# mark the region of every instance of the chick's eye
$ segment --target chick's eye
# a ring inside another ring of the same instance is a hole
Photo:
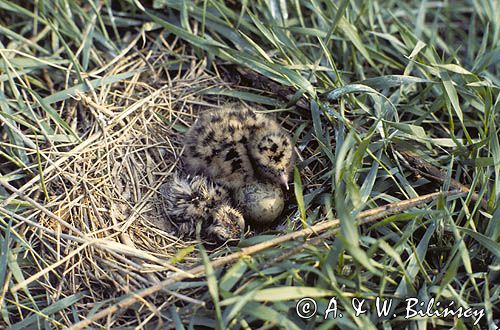
[[[236,223],[238,220],[238,216],[234,214],[230,214],[229,217],[229,218],[232,223]]]

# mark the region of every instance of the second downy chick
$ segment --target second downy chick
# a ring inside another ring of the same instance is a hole
[[[203,176],[182,177],[175,173],[171,181],[164,184],[160,187],[160,192],[163,198],[165,212],[167,216],[177,228],[180,235],[194,236],[197,223],[201,222],[202,226],[202,236],[209,241],[214,241],[221,244],[229,240],[236,240],[240,239],[243,233],[245,224],[242,214],[237,210],[231,206],[228,191],[223,187],[209,180]]]
[[[288,189],[288,180],[294,161],[293,147],[290,137],[275,120],[270,117],[237,105],[229,105],[220,110],[208,111],[202,113],[186,135],[185,150],[185,161],[188,171],[206,175],[222,185],[236,191],[251,182],[261,179],[268,180]]]

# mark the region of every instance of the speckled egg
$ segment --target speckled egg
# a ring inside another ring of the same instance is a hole
[[[280,187],[268,182],[253,182],[242,187],[236,194],[236,199],[240,208],[243,212],[245,219],[252,221],[259,224],[268,224],[274,221],[281,213],[284,207],[284,196]]]

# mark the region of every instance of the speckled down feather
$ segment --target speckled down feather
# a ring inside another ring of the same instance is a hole
[[[244,229],[244,222],[243,217],[240,212],[231,206],[229,196],[227,189],[203,176],[199,175],[188,177],[182,177],[176,173],[169,182],[167,182],[160,187],[160,193],[163,198],[163,202],[166,215],[177,228],[180,236],[188,235],[194,237],[197,223],[201,222],[202,226],[202,235],[205,239],[222,243],[227,240],[240,238]]]
[[[208,176],[220,184],[231,189],[236,190],[248,183],[260,178],[269,180],[280,185],[288,187],[287,183],[294,160],[293,147],[289,136],[272,117],[237,106],[227,106],[219,110],[203,112],[188,132],[186,136],[185,149],[185,161],[186,167],[189,172]]]

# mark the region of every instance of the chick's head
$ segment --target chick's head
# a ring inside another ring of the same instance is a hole
[[[206,229],[207,237],[211,238],[220,244],[233,240],[239,240],[243,234],[245,225],[243,215],[236,209],[226,204],[221,206],[214,210],[213,215],[213,221],[210,226]]]
[[[272,131],[260,136],[256,136],[255,140],[250,145],[250,152],[255,168],[260,175],[285,188],[288,190],[288,182],[290,173],[295,159],[291,140],[288,134],[281,130],[279,131]]]

